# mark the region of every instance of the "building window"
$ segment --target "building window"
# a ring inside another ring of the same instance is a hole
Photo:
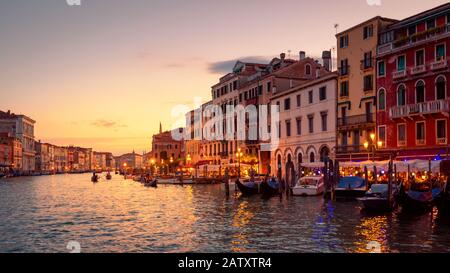
[[[416,34],[416,25],[414,25],[409,27],[408,28],[408,35],[411,36],[415,34]]]
[[[423,49],[421,50],[416,51],[415,56],[415,66],[420,66],[424,65],[424,51]]]
[[[348,47],[349,43],[349,39],[348,35],[343,35],[345,36],[341,36],[340,39],[340,48],[344,48]]]
[[[447,130],[447,121],[445,120],[437,120],[436,123],[436,130],[437,144],[446,144],[447,142],[447,136],[446,138]]]
[[[446,96],[446,80],[443,76],[439,76],[436,81],[436,100],[445,100]]]
[[[398,124],[397,127],[397,142],[398,146],[405,146],[406,144],[406,124]]]
[[[340,97],[348,97],[349,95],[349,83],[348,81],[344,81],[340,83]]]
[[[291,136],[291,123],[288,119],[288,121],[286,121],[286,136],[289,137]]]
[[[290,98],[286,98],[284,101],[284,110],[290,110]]]
[[[385,62],[383,61],[379,61],[378,64],[378,76],[381,77],[385,76]]]
[[[436,55],[436,61],[440,61],[445,60],[445,56],[446,52],[445,48],[445,44],[440,44],[436,46],[435,57]]]
[[[267,82],[267,92],[271,92],[271,82]]]
[[[321,101],[326,100],[327,96],[326,97],[327,89],[326,87],[322,87],[319,89],[319,93],[320,99]]]
[[[386,145],[386,127],[384,126],[379,126],[378,129],[378,140],[382,142],[383,147],[387,146]]]
[[[397,93],[397,104],[398,106],[402,106],[406,105],[406,90],[404,85],[400,85],[398,88]]]
[[[367,39],[371,37],[373,37],[373,25],[368,26],[364,27],[363,32],[363,39]]]
[[[259,85],[258,88],[258,96],[261,96],[263,91],[261,90],[263,90],[263,86],[261,85]]]
[[[327,112],[322,112],[321,115],[321,119],[322,131],[325,132],[327,131],[327,119],[328,115]]]
[[[364,91],[369,91],[373,90],[373,75],[368,75],[364,76]]]
[[[345,59],[341,60],[341,67],[339,69],[340,71],[339,72],[341,76],[349,75],[348,74],[349,71],[348,67],[349,69],[348,63],[348,59]]]
[[[417,82],[416,87],[416,103],[421,103],[425,102],[425,83],[421,80]]]
[[[431,20],[427,20],[427,29],[429,30],[435,28],[436,24],[436,23],[435,19],[429,19]]]
[[[372,53],[371,51],[369,52],[364,53],[363,68],[366,69],[372,68]]]
[[[386,108],[386,93],[384,89],[380,89],[378,95],[378,110],[385,110]]]
[[[425,143],[425,122],[417,122],[416,125],[416,144],[419,145],[424,145]]]
[[[301,95],[300,94],[296,96],[297,107],[300,107],[301,105]]]
[[[310,163],[316,162],[315,161],[315,156],[314,152],[311,152],[310,155]]]
[[[313,115],[309,115],[308,117],[308,121],[309,133],[313,133],[314,131],[314,119]]]
[[[406,60],[404,55],[397,57],[397,71],[405,71],[406,67]]]
[[[305,66],[305,74],[307,75],[311,75],[311,65],[307,64]]]
[[[313,91],[312,90],[308,92],[309,104],[312,104],[313,102]]]
[[[297,118],[296,121],[296,125],[297,135],[301,135],[301,118]]]

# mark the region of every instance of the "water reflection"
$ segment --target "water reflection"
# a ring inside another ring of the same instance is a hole
[[[379,242],[381,252],[450,252],[450,221],[448,215],[440,215],[437,210],[412,215],[399,210],[391,214],[375,215],[363,214],[357,202],[329,202],[319,198],[275,198],[264,200],[259,196],[226,198],[222,185],[208,186],[161,186],[156,189],[144,187],[138,183],[115,176],[110,182],[102,181],[97,184],[91,184],[89,174],[18,178],[0,182],[0,252],[67,252],[66,243],[73,240],[81,242],[81,252],[258,252],[368,252],[367,244],[373,241]]]

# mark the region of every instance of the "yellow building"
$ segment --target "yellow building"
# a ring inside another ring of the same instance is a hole
[[[342,160],[367,159],[367,152],[362,144],[369,138],[371,133],[375,132],[376,118],[376,86],[375,77],[376,67],[375,58],[377,53],[378,33],[396,20],[380,17],[378,16],[364,22],[337,34],[337,59],[339,76],[338,79],[338,95],[337,110],[338,114],[337,127],[337,159]]]

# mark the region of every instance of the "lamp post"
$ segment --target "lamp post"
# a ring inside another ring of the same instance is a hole
[[[368,159],[370,162],[370,153],[372,153],[372,160],[374,163],[375,159],[375,154],[376,150],[382,148],[383,144],[383,142],[381,141],[376,141],[376,136],[373,132],[372,134],[371,132],[369,141],[364,142],[364,147],[368,152]]]
[[[191,161],[191,157],[189,153],[186,157],[186,164],[189,169],[190,174],[191,173],[190,175],[192,176],[190,163]]]
[[[154,175],[154,171],[155,159],[152,158],[150,162],[151,162],[151,175],[153,176]]]
[[[240,178],[241,168],[240,170],[241,158],[243,157],[243,153],[241,152],[241,148],[238,148],[238,150],[236,154],[236,158],[238,159],[238,179]]]
[[[174,161],[172,156],[171,158],[170,156],[169,163],[170,161],[169,170],[170,174],[172,172],[171,168],[172,170],[172,165]]]

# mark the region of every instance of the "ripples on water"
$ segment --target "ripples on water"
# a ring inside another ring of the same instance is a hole
[[[66,246],[69,241],[79,241],[82,252],[368,252],[366,245],[372,241],[380,242],[382,252],[450,252],[450,221],[439,215],[436,210],[422,215],[407,215],[400,212],[383,215],[364,215],[357,202],[328,202],[320,198],[273,198],[265,201],[258,196],[246,198],[241,197],[226,199],[222,185],[204,186],[160,186],[156,189],[145,187],[138,183],[115,176],[108,182],[104,180],[96,184],[90,183],[90,174],[14,178],[9,180],[0,180],[0,252],[68,252]]]

